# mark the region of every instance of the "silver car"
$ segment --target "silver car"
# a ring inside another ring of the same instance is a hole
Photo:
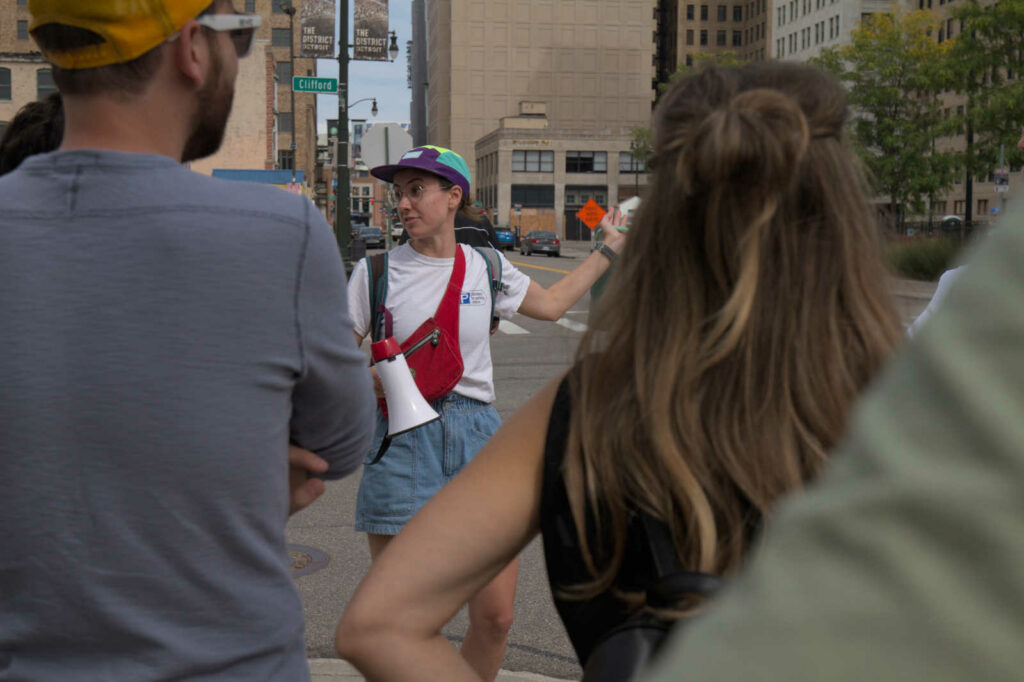
[[[530,231],[523,236],[520,243],[520,253],[523,255],[531,255],[534,253],[546,253],[549,257],[553,256],[556,257],[560,256],[560,242],[557,237],[553,232],[545,231]]]

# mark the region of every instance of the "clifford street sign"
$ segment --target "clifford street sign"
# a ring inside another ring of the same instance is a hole
[[[295,76],[293,79],[293,91],[298,92],[329,93],[337,93],[338,89],[338,80],[334,78],[310,77],[305,77]]]

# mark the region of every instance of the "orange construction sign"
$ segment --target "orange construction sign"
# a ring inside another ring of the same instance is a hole
[[[586,203],[576,214],[579,219],[592,230],[595,229],[607,212],[591,197]]]

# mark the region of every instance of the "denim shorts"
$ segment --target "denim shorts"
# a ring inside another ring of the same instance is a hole
[[[370,465],[387,430],[387,421],[378,410],[374,441],[365,460],[356,503],[355,531],[394,536],[422,506],[471,461],[500,426],[500,419],[495,409],[489,404],[451,393],[430,405],[440,414],[441,419],[396,436],[380,461]]]

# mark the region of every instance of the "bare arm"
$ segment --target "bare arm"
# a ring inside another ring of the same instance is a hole
[[[341,655],[352,662],[370,680],[478,680],[473,671],[440,633],[441,627],[477,592],[504,568],[538,532],[544,444],[549,416],[560,379],[556,379],[518,410],[493,437],[476,459],[435,497],[407,525],[372,566],[347,607],[336,632],[336,647]]]
[[[518,311],[526,316],[542,320],[557,320],[586,293],[589,288],[607,271],[611,264],[607,257],[596,251],[587,257],[581,264],[549,288],[547,289],[532,281]],[[604,237],[604,243],[617,253],[622,250],[626,237],[615,227],[625,225],[626,216],[614,208],[605,215],[600,224]]]

